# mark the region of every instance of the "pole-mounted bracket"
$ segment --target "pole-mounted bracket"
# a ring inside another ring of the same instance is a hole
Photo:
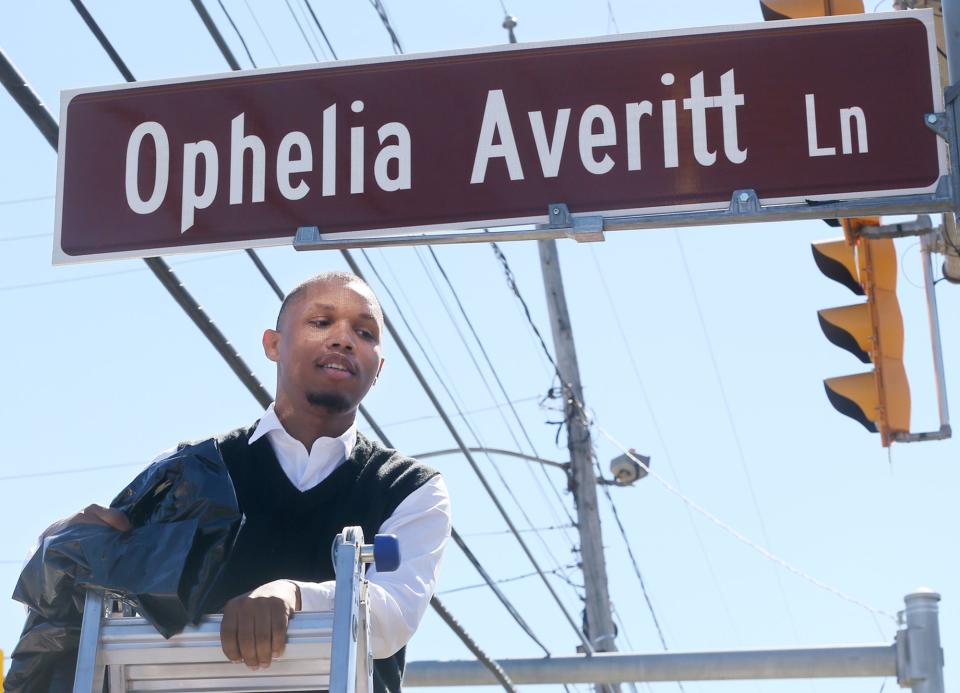
[[[887,238],[899,238],[925,235],[940,229],[940,226],[934,226],[929,215],[921,214],[914,221],[875,226],[864,226],[859,231],[859,236],[870,239]]]
[[[946,112],[937,112],[933,113],[928,113],[924,115],[924,123],[927,128],[935,132],[944,140],[949,142],[950,138],[950,130],[949,123]]]
[[[594,216],[585,216],[573,217],[566,203],[550,203],[547,210],[548,220],[546,228],[566,231],[565,235],[579,242],[597,242],[604,241],[604,218],[598,215]]]
[[[310,249],[319,245],[323,240],[318,226],[302,226],[297,229],[292,246],[297,250]]]
[[[740,189],[733,192],[728,210],[728,214],[733,215],[738,215],[751,214],[760,212],[762,208],[755,189]]]

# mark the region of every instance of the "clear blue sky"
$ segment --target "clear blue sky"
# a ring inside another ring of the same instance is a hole
[[[818,579],[889,613],[900,609],[903,595],[922,584],[940,589],[948,687],[959,681],[953,666],[960,643],[956,542],[960,477],[957,441],[895,446],[889,458],[878,439],[832,409],[823,394],[822,378],[862,370],[861,364],[823,339],[816,318],[817,309],[852,302],[852,294],[818,273],[808,243],[834,234],[820,222],[786,223],[613,233],[603,245],[559,244],[587,401],[604,430],[652,458],[654,468],[731,526]],[[56,155],[5,93],[0,98],[0,313],[4,336],[0,376],[5,434],[0,442],[0,593],[11,593],[25,554],[44,526],[92,502],[107,502],[154,454],[181,440],[201,437],[255,420],[260,408],[139,260],[51,268]],[[892,641],[894,625],[781,569],[693,512],[651,478],[631,488],[611,490],[670,649],[689,650]],[[436,249],[542,457],[565,460],[565,438],[555,443],[557,412],[538,405],[551,383],[550,371],[488,245]],[[407,248],[368,252],[461,407],[484,445],[517,449],[433,287],[452,303],[428,253]],[[123,81],[67,1],[5,4],[0,23],[0,45],[56,114],[61,90]],[[159,79],[222,72],[227,68],[188,1],[135,3],[100,1],[88,6],[138,79]],[[643,4],[612,0],[593,0],[564,3],[509,0],[521,42],[760,21],[756,0]],[[274,371],[260,350],[260,331],[273,322],[279,302],[242,252],[172,258],[176,272],[271,391]],[[499,1],[394,2],[387,6],[407,52],[477,47],[505,42]],[[464,460],[452,456],[436,460],[453,492],[455,524],[495,578],[512,578],[532,571]],[[454,447],[392,342],[386,342],[387,371],[366,402],[398,447],[410,453]],[[937,427],[924,298],[916,240],[897,242],[915,431]],[[573,504],[560,474],[546,477],[514,459],[479,459],[518,525],[528,526],[509,490],[538,529],[563,524]],[[606,498],[600,499],[612,599],[622,623],[620,649],[655,653],[661,646]],[[242,0],[225,0],[259,65],[300,64],[313,60],[284,3],[250,0],[269,47]],[[484,648],[496,657],[537,656],[541,651],[519,630],[486,588],[445,594],[445,603]],[[313,3],[341,59],[389,55],[390,42],[369,3]],[[576,637],[535,577],[504,583],[504,590],[555,654],[573,653]],[[301,253],[280,246],[260,253],[285,290],[315,271],[343,267],[338,253]],[[538,326],[549,335],[535,243],[503,245]],[[949,394],[957,398],[960,288],[938,283]],[[410,648],[409,660],[470,656],[439,619],[429,612]],[[547,529],[525,535],[542,563],[552,569],[577,563],[571,529]],[[749,683],[751,690],[879,691],[881,680]],[[457,548],[450,546],[441,577],[440,593],[481,582]],[[10,600],[0,602],[0,648],[12,651],[22,622],[22,609]],[[247,59],[215,1],[207,5],[244,65]],[[579,589],[552,577],[569,610],[580,615]],[[619,451],[599,434],[595,442],[602,465]],[[689,684],[687,691],[740,690],[745,684]],[[388,314],[398,315],[386,289],[374,280]],[[450,411],[456,410],[432,373],[427,374]],[[425,360],[404,329],[404,336],[423,367]],[[583,584],[577,569],[566,569],[569,582]],[[131,466],[90,472],[86,468],[119,464]],[[58,475],[11,479],[44,471]]]

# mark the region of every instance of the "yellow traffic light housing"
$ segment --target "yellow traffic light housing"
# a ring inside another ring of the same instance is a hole
[[[824,384],[830,403],[840,412],[858,421],[872,432],[880,432],[883,447],[889,446],[896,433],[908,432],[910,427],[910,401],[909,386],[903,363],[904,331],[902,317],[896,295],[897,259],[892,239],[872,239],[858,236],[862,226],[877,226],[880,220],[875,218],[842,219],[846,238],[812,244],[814,257],[821,272],[867,299],[865,303],[822,310],[818,314],[822,330],[831,342],[852,353],[864,363],[874,363],[874,369],[866,373],[825,379]]]
[[[765,21],[852,14],[864,14],[864,5],[862,0],[760,0],[761,10]]]

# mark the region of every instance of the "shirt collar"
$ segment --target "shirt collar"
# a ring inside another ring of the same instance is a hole
[[[271,431],[276,431],[292,439],[282,424],[275,412],[275,403],[271,403],[265,411],[249,439],[248,443],[252,444]],[[326,438],[326,440],[337,440],[343,445],[345,458],[351,455],[357,439],[357,427],[355,421],[345,432],[336,438]]]

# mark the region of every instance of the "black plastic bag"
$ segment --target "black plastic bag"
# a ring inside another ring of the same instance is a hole
[[[110,506],[125,512],[134,529],[125,533],[97,525],[74,524],[46,538],[22,571],[12,597],[30,608],[26,626],[14,653],[3,689],[8,692],[52,691],[51,673],[75,657],[86,589],[103,590],[134,606],[165,638],[179,632],[188,623],[196,623],[205,612],[205,603],[222,571],[242,521],[232,482],[214,439],[185,447],[148,467],[114,499]]]

